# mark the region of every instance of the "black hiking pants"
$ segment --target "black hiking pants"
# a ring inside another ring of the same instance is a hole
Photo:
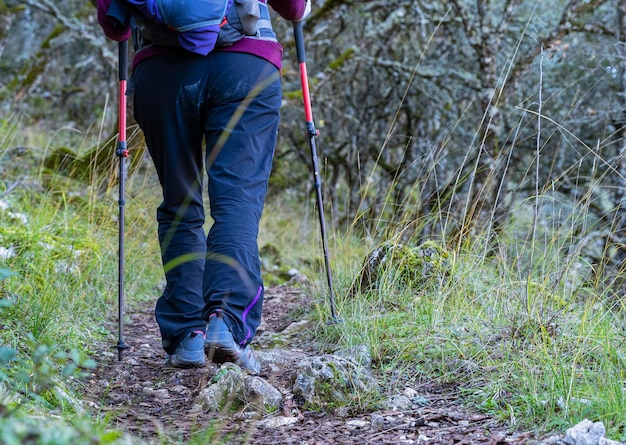
[[[209,314],[220,308],[236,341],[243,346],[252,340],[261,320],[264,287],[261,276],[257,240],[260,220],[264,204],[276,140],[282,96],[279,70],[274,65],[253,55],[230,52],[214,52],[204,57],[182,51],[150,57],[139,63],[133,72],[135,117],[142,130],[162,188],[163,200],[157,210],[158,234],[167,286],[156,303],[155,316],[160,328],[164,350],[172,354],[182,338],[193,330],[205,330]],[[211,223],[207,234],[205,230],[205,208],[203,203],[204,171],[208,174],[207,184]]]

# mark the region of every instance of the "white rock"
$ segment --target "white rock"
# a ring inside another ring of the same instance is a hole
[[[0,246],[0,259],[6,260],[7,259],[13,258],[15,255],[15,249],[12,247],[7,248]]]
[[[298,417],[292,417],[280,416],[278,417],[273,417],[259,422],[259,425],[263,426],[267,428],[278,428],[287,426],[292,425],[298,422]]]
[[[410,409],[411,405],[411,400],[403,395],[396,395],[391,397],[383,402],[383,406],[388,409],[401,411]]]
[[[357,419],[353,419],[355,420],[350,420],[346,422],[346,425],[349,426],[360,428],[364,428],[369,426],[370,422],[363,420]]]
[[[566,430],[564,440],[565,444],[570,445],[597,445],[600,443],[600,439],[604,436],[606,430],[602,422],[593,422],[587,419],[586,419],[576,425]]]
[[[411,400],[418,397],[419,395],[418,391],[415,390],[415,389],[408,387],[403,391],[403,395]]]
[[[11,218],[15,220],[20,221],[23,225],[27,225],[28,223],[28,217],[24,214],[20,213],[8,212],[7,215]]]

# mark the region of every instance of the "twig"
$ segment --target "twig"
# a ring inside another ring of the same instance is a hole
[[[534,205],[533,207],[534,215],[532,231],[532,239],[530,257],[530,261],[531,267],[533,263],[539,215],[539,185],[540,163],[541,137],[542,104],[543,71],[543,45],[540,50],[539,71],[538,109],[537,114],[537,129],[536,148],[535,193]]]
[[[5,196],[12,192],[18,186],[22,183],[25,177],[23,177],[19,179],[11,184],[0,196]]]

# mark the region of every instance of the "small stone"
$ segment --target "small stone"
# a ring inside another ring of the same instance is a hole
[[[409,399],[414,399],[418,397],[419,395],[418,391],[415,390],[415,389],[408,387],[403,391],[403,395]]]
[[[350,420],[346,422],[346,425],[351,427],[362,428],[368,427],[370,424],[370,422],[363,420],[357,419],[353,419],[355,420]]]
[[[406,410],[410,409],[411,405],[411,400],[405,396],[401,395],[396,395],[384,401],[383,406],[386,408],[393,410]]]
[[[272,410],[281,408],[283,397],[279,390],[274,387],[261,377],[254,376],[244,378],[244,398],[247,403],[253,406],[258,410],[268,409]]]
[[[159,399],[167,399],[171,397],[169,391],[166,389],[160,389],[154,391],[154,396]]]
[[[350,409],[347,407],[338,407],[334,412],[335,416],[342,418],[348,417],[350,414]]]
[[[273,417],[263,421],[259,422],[259,426],[260,425],[267,428],[279,428],[287,426],[292,425],[298,422],[298,417],[292,417],[280,416],[278,417]]]
[[[152,388],[148,387],[144,387],[142,390],[143,393],[154,397],[158,399],[166,399],[170,398],[169,390],[165,389],[161,389],[155,390]]]
[[[371,417],[371,422],[372,426],[381,426],[385,424],[385,419],[382,415],[378,414],[372,414]]]
[[[186,387],[182,385],[176,385],[171,388],[170,387],[170,391],[178,394],[184,394],[189,392],[189,389]]]
[[[124,393],[111,392],[108,394],[108,398],[117,403],[121,403],[130,401],[130,397],[129,395]]]

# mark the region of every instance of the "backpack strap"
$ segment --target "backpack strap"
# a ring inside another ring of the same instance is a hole
[[[276,35],[272,27],[271,18],[268,6],[265,2],[258,0],[234,0],[233,6],[227,15],[226,21],[221,28],[219,33],[217,45],[222,47],[231,45],[243,38],[265,40],[277,42]]]

